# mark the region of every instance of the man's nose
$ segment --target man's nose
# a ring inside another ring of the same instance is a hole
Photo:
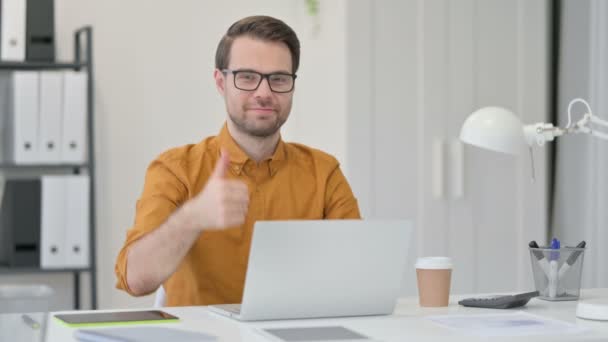
[[[259,86],[256,90],[254,95],[257,97],[267,97],[271,96],[272,92],[272,91],[270,87],[268,78],[263,78]]]

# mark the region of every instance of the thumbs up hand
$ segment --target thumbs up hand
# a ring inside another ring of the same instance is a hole
[[[191,214],[192,223],[201,230],[210,229],[222,229],[237,226],[243,224],[247,214],[249,202],[249,194],[247,185],[243,182],[238,180],[232,180],[225,178],[230,165],[228,153],[223,149],[219,159],[212,174],[201,192],[187,203],[188,210]]]

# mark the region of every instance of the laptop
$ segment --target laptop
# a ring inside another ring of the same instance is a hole
[[[255,222],[244,289],[242,304],[213,305],[208,307],[211,311],[243,321],[377,315],[392,314],[399,294],[408,256],[412,226],[411,221],[399,220],[323,220],[303,221],[259,221]]]

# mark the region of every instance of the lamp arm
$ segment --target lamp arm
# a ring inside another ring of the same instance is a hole
[[[592,135],[601,139],[608,140],[608,134],[593,129],[586,124],[589,122],[591,122],[600,126],[608,127],[608,122],[607,122],[596,117],[591,117],[590,120],[580,123],[584,120],[579,121],[575,127],[571,132],[578,133],[584,133]]]
[[[549,123],[537,123],[524,126],[524,136],[529,146],[537,145],[542,147],[547,141],[552,141],[557,137],[565,134],[578,133],[583,133],[592,135],[601,139],[608,140],[608,134],[594,129],[590,125],[596,125],[608,129],[608,121],[602,119],[594,115],[587,101],[580,98],[576,98],[569,103],[568,110],[568,122],[565,128],[556,127]],[[572,119],[572,109],[573,105],[580,102],[586,106],[587,111],[580,120],[573,124]]]
[[[594,124],[605,127],[608,127],[608,121],[599,118],[599,117],[590,114],[589,117],[590,117],[590,121]]]
[[[524,136],[527,143],[530,147],[535,145],[542,146],[548,141],[553,141],[557,137],[562,135],[566,133],[566,130],[554,126],[550,123],[543,123],[542,122],[524,126]]]
[[[596,125],[606,128],[608,128],[608,121],[601,119],[598,117],[591,114],[589,114],[590,120],[590,122]],[[608,140],[608,134],[598,131],[592,129],[591,128],[589,133],[593,135],[602,139]]]
[[[604,128],[608,128],[608,121],[602,119],[594,115],[593,114],[589,105],[585,100],[581,99],[575,99],[570,102],[568,109],[568,124],[565,130],[569,133],[586,133],[605,140],[608,140],[608,134],[594,129],[589,126],[594,125]],[[577,102],[582,102],[587,108],[588,112],[584,114],[582,118],[573,126],[571,126],[571,111],[572,105]]]
[[[596,137],[606,140],[608,140],[608,134],[596,131],[591,131],[593,132],[589,133]]]

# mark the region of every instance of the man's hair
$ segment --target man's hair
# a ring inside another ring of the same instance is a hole
[[[281,20],[268,16],[251,16],[242,19],[231,25],[220,41],[216,50],[215,65],[217,69],[222,70],[227,68],[230,60],[230,52],[233,41],[238,37],[245,36],[264,41],[278,42],[282,42],[286,44],[290,51],[292,59],[292,72],[295,74],[299,66],[300,50],[300,43],[294,30]]]

